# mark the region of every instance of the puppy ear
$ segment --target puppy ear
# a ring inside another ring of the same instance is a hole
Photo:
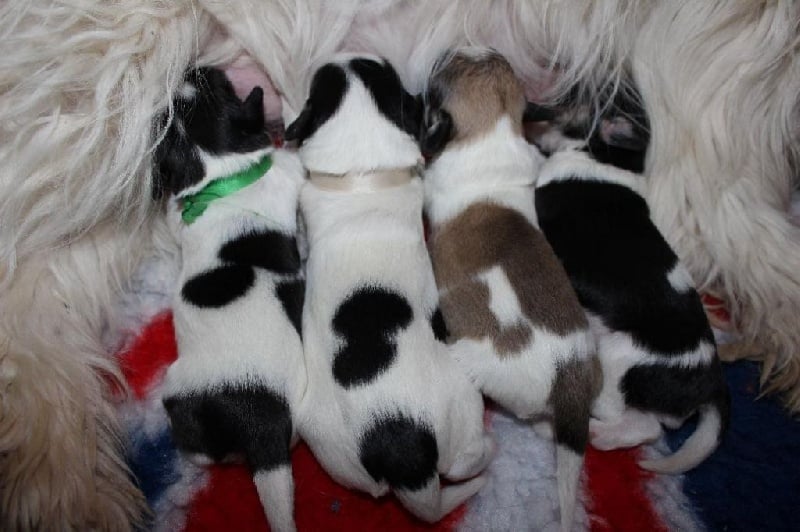
[[[255,86],[243,102],[243,110],[246,122],[253,125],[256,128],[263,128],[264,124],[263,95],[263,89],[259,86]]]
[[[527,102],[523,116],[523,122],[536,122],[551,121],[555,119],[558,115],[557,111],[553,108],[546,107],[532,102]]]
[[[416,136],[421,129],[423,120],[423,114],[424,106],[421,95],[412,96],[406,92],[403,96],[403,106],[401,110],[401,115],[402,127],[406,132],[412,136]]]
[[[312,120],[313,112],[309,103],[307,102],[305,106],[297,118],[285,129],[284,140],[288,142],[297,140],[300,145],[308,135],[308,130]]]
[[[599,128],[599,134],[602,140],[610,146],[635,151],[645,151],[649,140],[646,132],[638,131],[631,120],[623,116],[616,116],[611,118],[601,120]]]
[[[204,166],[194,147],[186,140],[173,123],[166,131],[164,136],[156,147],[153,156],[154,165],[152,195],[153,199],[159,199],[166,194],[175,194],[201,180],[205,172]],[[164,127],[168,121],[164,115],[159,121],[159,126]]]
[[[453,121],[451,115],[446,111],[442,109],[426,109],[425,116],[422,125],[419,138],[420,148],[424,155],[432,155],[441,151],[453,136]]]

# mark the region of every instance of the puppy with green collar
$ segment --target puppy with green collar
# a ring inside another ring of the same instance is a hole
[[[294,412],[305,390],[306,378],[300,330],[304,283],[296,239],[297,200],[305,172],[295,154],[274,149],[264,127],[261,88],[255,88],[243,102],[236,96],[230,82],[221,71],[210,69],[191,70],[175,103],[173,119],[156,151],[161,191],[170,194],[168,218],[181,247],[182,266],[173,306],[178,358],[169,368],[164,381],[163,401],[170,418],[173,439],[179,449],[201,463],[243,459],[252,470],[256,487],[272,531],[294,531],[293,484],[289,452],[296,439]]]

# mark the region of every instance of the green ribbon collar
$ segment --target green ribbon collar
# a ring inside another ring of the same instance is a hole
[[[258,162],[232,175],[214,180],[210,182],[198,192],[188,195],[180,199],[182,210],[181,216],[184,222],[188,225],[193,223],[197,218],[201,216],[212,201],[228,196],[255,182],[269,170],[272,164],[271,156],[267,154]]]

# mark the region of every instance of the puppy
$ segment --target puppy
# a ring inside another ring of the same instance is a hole
[[[546,150],[555,152],[542,167],[535,196],[537,214],[541,228],[569,274],[598,339],[598,350],[604,373],[603,389],[595,404],[590,428],[592,445],[600,449],[628,447],[657,439],[662,433],[661,423],[675,429],[696,411],[700,411],[698,429],[677,452],[666,458],[639,462],[644,469],[673,474],[696,466],[715,450],[729,419],[729,395],[716,351],[715,339],[690,276],[652,221],[643,194],[645,179],[634,172],[641,168],[647,139],[636,136],[637,128],[623,115],[606,117],[587,140],[570,139],[560,131],[551,132],[540,140]]]
[[[484,486],[485,478],[477,476],[491,460],[493,446],[483,427],[482,397],[444,352],[435,335],[437,291],[424,241],[422,219],[423,189],[416,170],[422,159],[415,137],[419,124],[419,103],[405,91],[392,66],[379,58],[342,56],[315,72],[309,97],[302,112],[287,129],[285,138],[299,142],[301,159],[311,174],[301,196],[301,209],[308,237],[307,290],[303,317],[303,334],[309,385],[301,407],[299,431],[325,469],[338,483],[380,497],[391,489],[407,509],[426,522],[437,521]],[[445,487],[440,486],[440,473],[450,481],[470,480]]]
[[[174,105],[173,120],[156,152],[161,190],[170,194],[169,216],[182,250],[181,288],[174,300],[173,310],[179,357],[166,372],[163,401],[170,418],[173,438],[179,449],[203,461],[221,461],[241,455],[249,466],[272,530],[295,530],[293,515],[293,485],[289,452],[295,438],[293,414],[304,392],[306,383],[300,329],[304,283],[296,240],[297,201],[304,174],[299,158],[284,151],[274,152],[264,126],[261,87],[256,87],[244,101],[239,100],[224,73],[211,68],[190,71]]]
[[[436,155],[425,174],[426,208],[432,226],[431,249],[433,265],[440,292],[442,314],[453,343],[453,352],[464,370],[485,394],[523,419],[542,418],[551,421],[557,445],[557,469],[562,528],[570,529],[587,438],[591,405],[601,379],[589,325],[566,274],[538,227],[534,210],[534,182],[542,156],[528,145],[521,133],[525,99],[521,85],[507,61],[493,50],[470,48],[445,55],[435,67],[425,95],[426,105],[421,141],[424,151]]]

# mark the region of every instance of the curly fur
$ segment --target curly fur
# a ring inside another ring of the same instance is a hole
[[[151,223],[160,211],[151,201],[150,153],[155,139],[151,127],[153,116],[170,100],[187,65],[228,63],[247,50],[283,94],[287,119],[299,112],[313,70],[337,49],[378,52],[390,59],[411,91],[420,90],[430,66],[444,48],[465,43],[495,46],[526,82],[529,99],[559,99],[576,85],[599,106],[597,95],[623,87],[632,76],[642,93],[654,130],[648,161],[653,214],[701,287],[725,295],[745,339],[766,350],[768,389],[785,390],[789,406],[800,411],[800,331],[800,275],[791,268],[800,262],[800,230],[785,216],[798,157],[797,95],[800,85],[797,48],[800,7],[791,1],[697,0],[684,2],[517,0],[500,3],[481,0],[350,0],[324,3],[301,0],[177,0],[171,1],[31,0],[0,3],[0,370],[0,528],[128,528],[141,517],[142,503],[124,465],[105,375],[116,374],[106,338],[114,337],[113,300],[148,247]]]

